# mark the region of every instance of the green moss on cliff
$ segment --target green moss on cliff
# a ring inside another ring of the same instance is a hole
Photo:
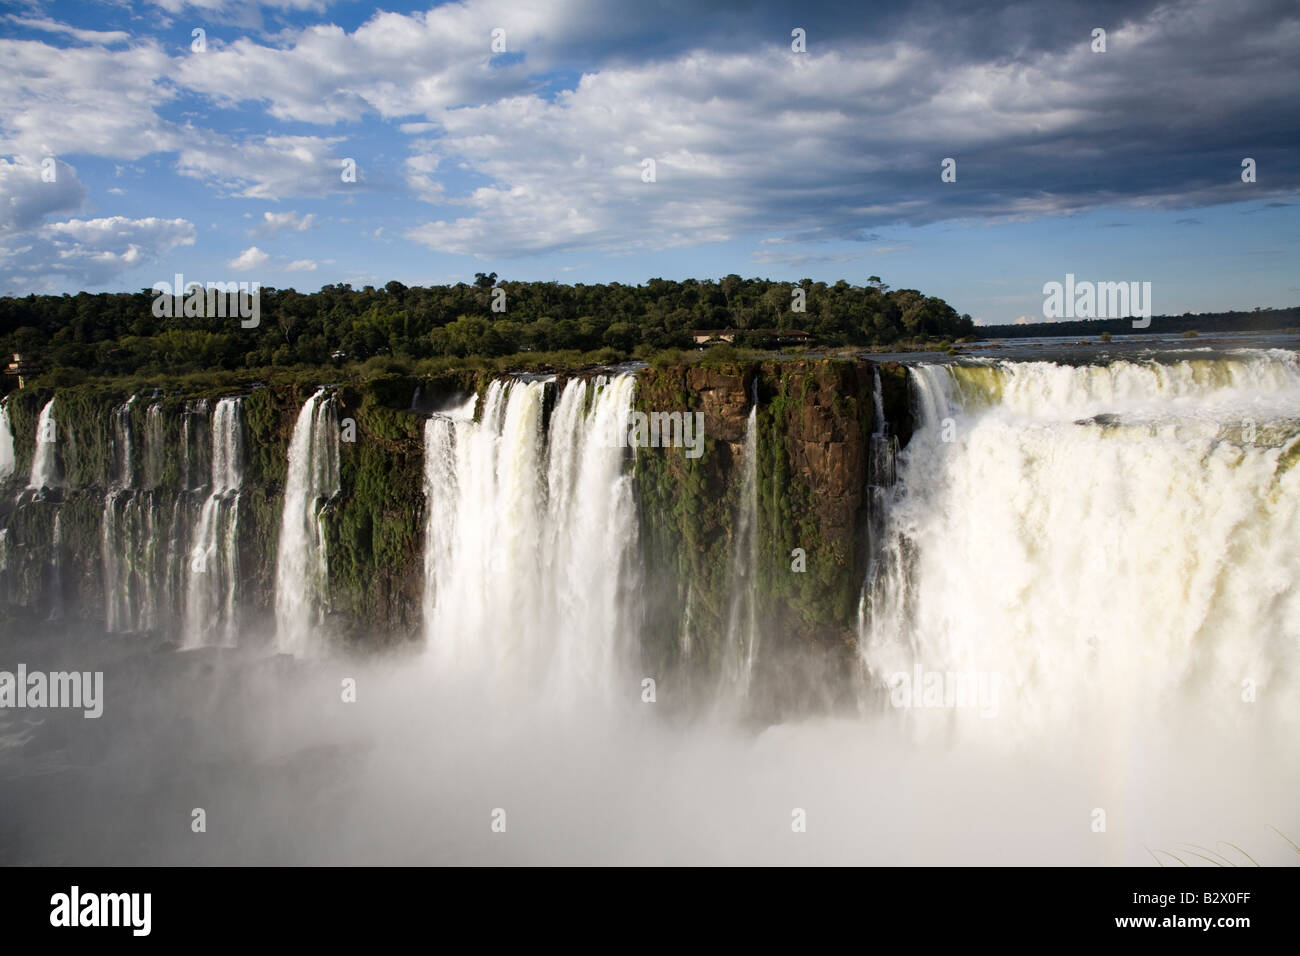
[[[733,479],[735,460],[731,442],[718,438],[726,424],[706,410],[703,455],[689,459],[681,448],[637,448],[635,465],[643,553],[647,575],[647,636],[645,651],[647,665],[657,672],[667,672],[689,661],[693,672],[703,680],[716,674],[722,662],[722,639],[727,622],[734,520],[740,489]],[[688,385],[688,368],[669,367],[645,369],[638,377],[635,407],[640,412],[705,411],[701,391]],[[719,363],[699,374],[711,381],[729,382],[744,400],[754,366]]]
[[[339,391],[339,413],[344,438],[340,446],[340,494],[328,507],[325,521],[329,552],[333,611],[346,622],[345,636],[356,641],[378,621],[385,625],[370,637],[412,636],[418,629],[422,582],[422,552],[424,503],[422,419],[408,411],[414,385],[407,379],[393,375],[362,391],[349,387]]]
[[[636,468],[642,535],[651,605],[647,661],[652,667],[671,668],[689,661],[696,680],[719,673],[733,590],[733,559],[743,477],[744,436],[753,386],[757,380],[756,455],[758,514],[757,532],[760,670],[778,668],[815,645],[841,664],[855,643],[857,607],[865,564],[865,457],[874,420],[872,366],[865,361],[825,359],[655,367],[639,373],[636,407],[642,411],[704,410],[706,417],[706,454],[698,460],[687,459],[679,449],[638,449]],[[795,548],[805,551],[804,571],[793,569]]]
[[[773,393],[761,403],[758,421],[760,542],[759,561],[760,588],[783,625],[809,637],[815,628],[849,629],[854,622],[861,577],[857,553],[856,500],[845,503],[849,520],[836,528],[826,527],[822,514],[829,483],[837,476],[818,474],[807,462],[796,463],[796,444],[824,437],[802,435],[801,418],[809,407],[820,405],[830,410],[829,439],[842,445],[856,441],[861,449],[870,428],[870,391],[863,395],[860,362],[775,363],[764,367],[763,382],[772,382]],[[861,454],[847,465],[846,480],[861,486]],[[793,570],[795,548],[806,552],[806,572]]]

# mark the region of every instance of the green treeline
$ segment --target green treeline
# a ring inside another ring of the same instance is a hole
[[[1113,335],[1146,334],[1169,334],[1189,332],[1230,333],[1288,330],[1300,326],[1300,308],[1283,309],[1258,309],[1251,311],[1154,316],[1147,327],[1135,330],[1132,318],[1092,319],[1027,323],[1023,324],[980,326],[979,335],[985,339],[1049,336],[1095,336],[1107,331]]]
[[[652,279],[642,285],[498,281],[495,272],[455,286],[407,287],[394,280],[382,288],[329,285],[314,293],[262,288],[256,328],[242,328],[239,317],[155,316],[155,292],[0,297],[0,356],[17,352],[41,368],[79,369],[90,375],[150,374],[351,363],[382,356],[413,359],[509,356],[520,352],[607,351],[644,358],[663,350],[691,347],[695,329],[738,329],[737,346],[766,347],[771,337],[747,332],[758,329],[803,330],[817,346],[880,346],[903,340],[951,339],[972,333],[973,322],[940,299],[909,289],[892,290],[873,276],[863,287],[841,280],[832,285],[806,279],[794,284],[729,275],[719,281]]]

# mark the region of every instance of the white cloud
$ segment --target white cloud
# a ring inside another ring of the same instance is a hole
[[[230,193],[247,198],[276,199],[298,196],[312,197],[366,188],[360,163],[356,182],[347,183],[342,180],[343,158],[335,154],[333,147],[342,137],[270,136],[239,142],[215,133],[191,129],[180,150],[177,167],[181,174],[214,182]]]
[[[440,156],[430,152],[420,152],[407,158],[405,163],[407,170],[406,182],[410,191],[423,201],[437,203],[444,201],[447,195],[443,184],[433,178],[440,163]]]
[[[1294,54],[1300,19],[1233,10],[1207,0],[1187,0],[1117,24],[1110,33],[1113,54],[1098,58],[1085,43],[977,49],[975,13],[937,34],[914,18],[880,33],[851,29],[795,56],[782,35],[756,43],[748,26],[734,43],[706,16],[690,53],[641,36],[656,17],[631,2],[607,17],[593,0],[465,0],[410,14],[378,12],[352,32],[331,24],[287,28],[267,38],[210,39],[207,53],[189,53],[186,44],[78,28],[35,16],[12,21],[95,45],[79,47],[0,39],[0,156],[25,169],[45,155],[87,155],[123,159],[174,152],[176,171],[238,197],[261,199],[339,195],[381,188],[384,169],[339,136],[278,133],[264,118],[328,126],[378,116],[417,140],[388,185],[450,210],[404,234],[438,251],[499,257],[593,247],[613,256],[781,231],[790,244],[757,252],[758,262],[849,261],[861,254],[816,243],[849,238],[880,223],[1031,218],[1126,202],[1154,206],[1209,204],[1241,196],[1234,176],[1207,176],[1202,158],[1274,123],[1300,79]],[[0,198],[0,228],[22,229],[78,207],[85,195],[37,193],[25,190]],[[160,10],[230,23],[261,13],[247,0],[154,0]],[[1269,82],[1204,68],[1186,50],[1206,48],[1208,37],[1221,64],[1251,62]],[[1260,199],[1294,187],[1294,164],[1273,162],[1274,178],[1252,189]],[[267,214],[257,235],[302,229],[310,216]],[[184,128],[162,115],[191,92],[204,101]],[[212,129],[210,105],[244,110],[227,133]],[[267,10],[326,10],[325,0],[270,0]],[[958,157],[958,184],[938,189],[938,160]],[[505,26],[511,58],[492,58],[489,31]],[[554,94],[549,79],[587,69],[574,90]],[[351,154],[360,162],[359,183],[341,182],[341,160]],[[655,158],[658,182],[642,183],[640,161]],[[698,25],[685,14],[667,31],[680,38]],[[453,191],[463,169],[478,186],[467,194]],[[1092,173],[1118,169],[1105,183]]]
[[[218,19],[226,23],[260,29],[264,26],[263,9],[276,12],[303,11],[323,12],[329,6],[329,0],[146,0],[152,5],[172,14],[190,13],[210,20]]]
[[[255,246],[251,246],[233,259],[229,260],[227,264],[230,268],[240,271],[246,271],[258,269],[266,265],[270,260],[270,256]]]
[[[391,118],[424,114],[434,118],[443,110],[464,103],[476,103],[531,88],[530,73],[545,66],[536,56],[526,69],[522,63],[504,67],[491,65],[490,30],[506,24],[509,49],[542,48],[542,38],[563,28],[565,1],[555,0],[525,6],[503,0],[479,0],[475,2],[448,4],[408,15],[380,11],[350,34],[334,24],[313,26],[284,35],[284,45],[276,48],[243,37],[226,46],[184,58],[178,65],[178,79],[185,87],[208,94],[221,103],[262,102],[275,118],[324,124],[358,120],[367,112]]]
[[[272,236],[284,231],[305,231],[313,227],[315,218],[314,214],[299,215],[296,211],[289,211],[278,213],[268,211],[263,213],[263,221],[254,231],[264,235]]]
[[[85,202],[86,190],[71,165],[55,160],[53,182],[42,179],[43,166],[37,163],[0,159],[0,294],[16,294],[37,290],[54,291],[70,284],[81,289],[106,284],[134,267],[151,263],[172,249],[194,243],[194,225],[183,219],[109,217],[85,220],[77,219],[41,224],[52,215],[76,210]]]
[[[24,233],[13,233],[0,237],[0,292],[7,294],[37,290],[52,291],[69,283],[85,289],[103,285],[133,268],[153,263],[176,248],[194,244],[195,235],[193,224],[183,219],[109,217],[96,219],[55,222]]]
[[[65,35],[85,43],[110,45],[127,42],[131,35],[123,31],[99,31],[82,29],[47,18],[26,18],[16,15],[9,15],[6,19],[21,26],[38,31]]]
[[[153,245],[165,251],[179,246],[192,245],[194,240],[194,226],[189,220],[153,218],[137,219],[117,216],[87,220],[72,220],[48,224],[40,229],[41,234],[59,245],[74,246],[83,252],[117,254],[113,251],[125,241],[133,243],[147,237]]]
[[[284,267],[284,271],[288,272],[305,271],[315,271],[317,268],[317,263],[309,259],[302,259],[293,261]]]
[[[86,199],[86,188],[78,181],[74,168],[56,160],[53,167],[54,182],[47,182],[42,179],[43,168],[39,163],[11,162],[0,157],[0,233],[11,230],[24,230],[36,226],[48,215],[76,211]]]
[[[172,61],[152,39],[122,51],[100,47],[61,48],[34,41],[0,40],[0,138],[0,152],[32,160],[48,155],[81,154],[131,160],[177,146],[176,128],[159,116],[156,109],[173,99],[176,92],[164,81]]]

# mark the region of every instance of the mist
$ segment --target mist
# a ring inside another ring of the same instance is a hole
[[[670,685],[658,685],[656,702],[646,703],[634,673],[611,699],[556,697],[545,688],[441,678],[420,651],[385,659],[311,661],[235,648],[180,652],[86,635],[60,644],[20,648],[30,669],[102,666],[107,706],[98,721],[68,711],[4,712],[0,775],[6,811],[0,821],[0,855],[6,864],[835,864],[1151,864],[1151,852],[1208,866],[1186,847],[1199,844],[1245,864],[1234,844],[1260,864],[1285,863],[1295,851],[1264,823],[1293,834],[1300,772],[1293,747],[1261,743],[1256,728],[1209,730],[1190,713],[1167,712],[1119,734],[1104,721],[1081,719],[1069,734],[1007,747],[1002,736],[959,734],[948,713],[918,724],[885,707],[865,717],[813,718],[758,729],[726,715],[675,716]],[[1107,830],[1093,832],[1093,809],[1105,808]],[[206,832],[192,832],[194,809],[205,811]],[[344,680],[355,680],[355,702],[344,702]],[[796,809],[805,813],[806,831],[794,831]],[[505,832],[492,827],[502,809]]]
[[[1300,377],[1294,354],[1275,351],[1170,364],[1120,362],[1081,368],[1013,362],[908,369],[916,429],[905,449],[891,440],[876,373],[867,574],[849,673],[820,645],[782,639],[755,571],[763,545],[757,385],[732,453],[738,518],[719,582],[725,596],[708,658],[692,587],[668,630],[680,653],[669,666],[646,652],[648,614],[665,609],[665,569],[645,566],[629,450],[605,439],[634,403],[633,375],[566,382],[500,378],[475,402],[460,401],[424,420],[425,520],[420,634],[331,640],[325,510],[338,487],[337,410],[326,388],[310,394],[293,429],[273,606],[258,614],[238,601],[241,414],[236,400],[205,407],[212,479],[191,492],[196,545],[203,561],[151,579],[146,561],[120,561],[104,536],[107,580],[138,582],[150,614],[120,592],[99,625],[72,602],[26,633],[9,627],[0,670],[103,672],[102,715],[86,719],[81,709],[0,708],[0,863],[41,865],[806,864],[1246,865],[1294,862],[1300,825],[1295,590],[1300,471],[1293,469]],[[147,529],[159,497],[130,495],[136,447],[123,414],[117,484],[105,498],[104,523],[115,535],[127,515]],[[155,616],[169,581],[186,580],[181,632],[126,627]]]

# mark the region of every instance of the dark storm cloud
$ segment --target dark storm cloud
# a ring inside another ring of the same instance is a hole
[[[568,5],[547,56],[588,72],[574,93],[503,109],[492,103],[443,117],[447,131],[434,150],[486,173],[497,185],[464,200],[469,214],[415,231],[415,237],[438,249],[506,253],[591,245],[667,246],[763,231],[788,239],[850,239],[878,225],[962,219],[997,220],[1072,213],[1109,205],[1180,208],[1290,194],[1300,185],[1294,122],[1300,67],[1294,53],[1300,32],[1296,9],[1281,4],[1172,3],[867,5],[848,13],[831,5],[724,4],[699,14],[679,5],[600,5]],[[660,162],[656,203],[639,186],[629,150]],[[807,30],[808,53],[790,54],[791,27]],[[1245,185],[1239,176],[1245,156],[1258,164],[1258,182]],[[940,162],[956,159],[957,182],[940,182]],[[1106,52],[1091,50],[1093,27],[1106,29]],[[532,228],[506,229],[508,219]]]

